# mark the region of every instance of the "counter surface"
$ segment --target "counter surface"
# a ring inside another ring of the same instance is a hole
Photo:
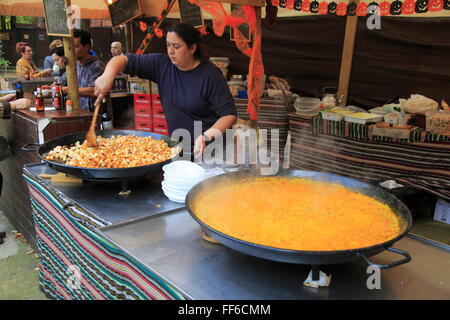
[[[168,212],[184,207],[184,204],[173,202],[167,199],[161,188],[161,182],[163,178],[161,174],[148,179],[129,183],[128,187],[131,191],[130,195],[124,198],[118,194],[122,191],[121,183],[104,183],[84,181],[82,185],[72,184],[54,184],[49,180],[45,180],[57,190],[83,207],[88,210],[95,216],[109,223],[115,223],[147,216],[164,212]],[[28,165],[27,167],[34,175],[45,174],[56,174],[57,172],[43,163]]]
[[[332,276],[330,287],[317,289],[303,286],[303,282],[307,277],[310,270],[309,266],[283,263],[265,260],[249,256],[220,245],[207,243],[200,238],[200,227],[190,216],[186,209],[102,228],[98,232],[108,238],[182,292],[189,298],[198,299],[448,299],[450,295],[450,251],[407,237],[397,243],[393,246],[411,253],[412,261],[403,265],[381,271],[380,289],[368,290],[367,283],[372,273],[367,274],[367,266],[362,260],[346,264],[322,266],[321,270]],[[376,263],[385,264],[399,260],[399,256],[388,252],[384,252],[369,259]]]
[[[361,260],[346,264],[321,266],[321,270],[332,275],[330,287],[318,289],[302,286],[310,270],[310,266],[282,263],[265,260],[246,255],[223,246],[208,243],[200,238],[200,227],[190,216],[182,204],[171,202],[163,195],[159,182],[162,176],[131,184],[132,194],[124,200],[117,194],[121,189],[120,185],[87,182],[80,186],[68,185],[55,185],[47,181],[55,189],[92,212],[97,216],[112,224],[96,230],[97,235],[110,241],[161,279],[190,299],[448,299],[450,295],[450,249],[446,246],[439,247],[407,236],[393,246],[406,251],[413,257],[411,262],[386,270],[381,270],[380,285],[381,289],[368,289],[367,284],[370,276],[367,272],[367,265]],[[369,259],[375,263],[386,264],[397,261],[402,257],[388,252],[384,252]],[[35,175],[42,173],[56,173],[45,164],[34,164],[26,167]]]

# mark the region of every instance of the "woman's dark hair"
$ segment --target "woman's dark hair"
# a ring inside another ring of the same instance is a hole
[[[53,48],[50,52],[50,54],[55,54],[60,57],[64,57],[64,47],[57,47]]]
[[[173,32],[185,42],[190,49],[194,43],[197,45],[197,48],[193,55],[195,59],[203,61],[207,60],[207,57],[203,53],[201,49],[201,36],[199,31],[189,24],[183,23],[178,23],[168,27],[167,32]]]

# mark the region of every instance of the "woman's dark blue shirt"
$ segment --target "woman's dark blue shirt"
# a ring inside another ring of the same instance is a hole
[[[229,115],[237,116],[235,105],[226,81],[219,69],[210,62],[201,62],[195,69],[188,71],[182,71],[174,65],[166,54],[148,54],[142,55],[128,54],[128,63],[124,72],[137,77],[157,82],[161,101],[168,125],[169,134],[179,128],[188,129],[194,139],[194,121],[202,121],[202,132],[206,131],[221,117]]]

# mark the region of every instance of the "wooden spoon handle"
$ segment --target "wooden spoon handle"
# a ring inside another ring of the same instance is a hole
[[[95,132],[95,128],[96,122],[98,115],[100,107],[100,103],[96,103],[95,106],[93,117],[91,123],[91,125],[87,134],[86,139],[89,144],[96,146],[97,144]]]

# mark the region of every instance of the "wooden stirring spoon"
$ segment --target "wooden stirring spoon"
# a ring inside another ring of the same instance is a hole
[[[97,142],[97,138],[95,132],[96,121],[97,121],[99,111],[100,107],[100,103],[96,103],[95,106],[93,117],[91,121],[91,125],[88,132],[86,136],[86,140],[88,144],[89,145],[95,147],[99,146],[98,145]]]

